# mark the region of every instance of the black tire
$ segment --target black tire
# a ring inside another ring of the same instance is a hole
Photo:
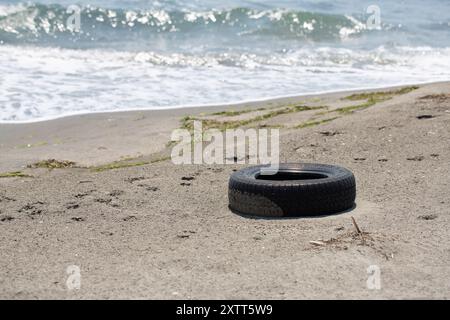
[[[299,163],[295,164],[280,164],[278,172],[274,175],[261,175],[261,169],[268,166],[256,166],[243,169],[232,174],[229,181],[229,208],[238,214],[268,217],[312,216],[333,214],[344,211],[353,207],[356,195],[356,185],[354,175],[348,170],[341,167],[322,164]]]

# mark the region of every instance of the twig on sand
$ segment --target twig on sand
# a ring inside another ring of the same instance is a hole
[[[353,216],[351,216],[352,222],[357,232],[361,237],[362,241],[365,242],[364,236],[363,232],[362,232]]]
[[[362,233],[357,223],[356,222],[356,221],[352,215],[351,218],[354,226],[356,230],[359,234],[363,234]]]
[[[327,244],[323,241],[319,240],[317,241],[309,241],[310,244],[317,246],[324,246]]]

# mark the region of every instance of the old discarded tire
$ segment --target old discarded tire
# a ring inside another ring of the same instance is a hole
[[[229,208],[236,213],[247,215],[271,217],[296,216],[311,216],[332,214],[344,211],[354,206],[356,187],[354,175],[347,169],[336,166],[321,164],[299,163],[295,164],[280,164],[277,174],[267,175],[260,173],[268,166],[256,166],[243,169],[232,174],[229,181]]]

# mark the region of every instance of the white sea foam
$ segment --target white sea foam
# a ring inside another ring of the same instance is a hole
[[[0,45],[0,122],[34,121],[64,116],[70,114],[137,109],[159,109],[177,106],[218,104],[291,95],[413,83],[450,80],[450,48],[410,47],[387,48],[383,47],[369,51],[363,51],[325,47],[309,48],[269,55],[244,53],[184,54],[167,54],[152,52],[123,52],[99,50],[78,50],[32,47],[20,47]]]
[[[7,15],[13,14],[17,12],[23,11],[26,7],[24,4],[20,3],[21,4],[14,5],[8,4],[10,5],[0,5],[0,17],[9,16]]]

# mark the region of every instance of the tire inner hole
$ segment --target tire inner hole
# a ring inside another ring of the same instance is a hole
[[[323,179],[328,177],[326,174],[314,172],[309,172],[305,171],[301,172],[289,171],[279,171],[275,174],[264,174],[258,173],[255,178],[259,180],[270,180],[274,181],[293,180],[310,180]]]

